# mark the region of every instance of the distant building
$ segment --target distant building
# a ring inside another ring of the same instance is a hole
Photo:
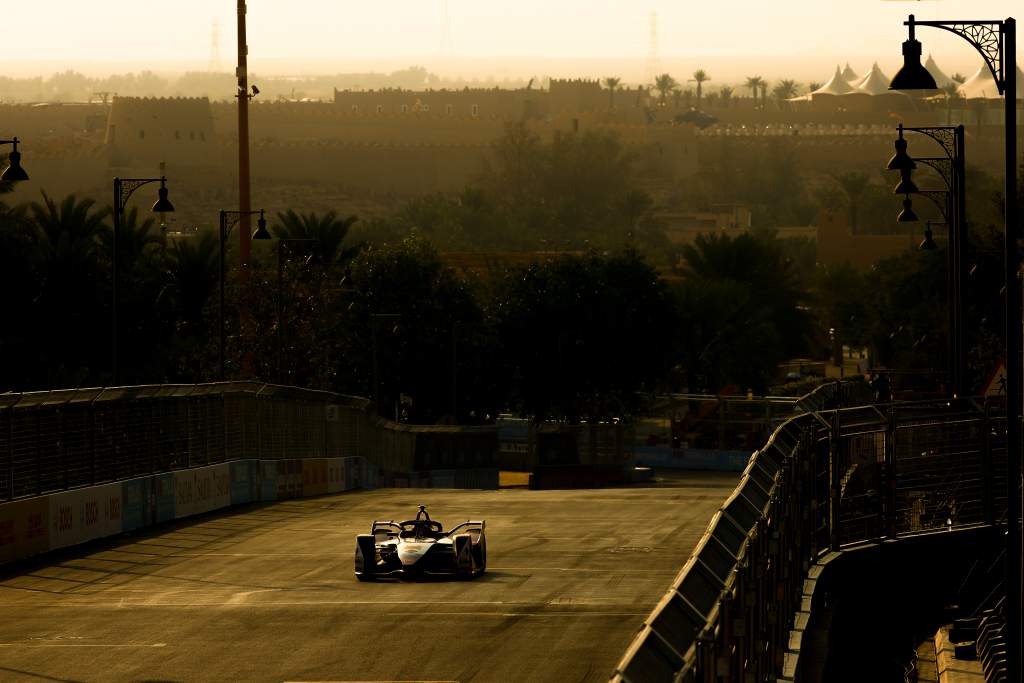
[[[178,166],[211,166],[217,164],[217,143],[209,98],[150,98],[114,97],[109,111],[104,142],[111,167],[154,167],[163,161]]]

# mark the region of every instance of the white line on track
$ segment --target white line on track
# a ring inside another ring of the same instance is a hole
[[[66,643],[0,643],[0,648],[163,648],[167,646],[167,643],[139,644],[88,644],[80,643],[76,644]]]

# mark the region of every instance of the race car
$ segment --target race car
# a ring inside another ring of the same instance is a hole
[[[420,505],[415,519],[406,521],[380,520],[373,521],[370,534],[361,534],[356,537],[355,560],[355,575],[362,582],[383,576],[395,576],[413,578],[425,575],[451,575],[466,579],[482,574],[486,569],[485,520],[473,520],[462,523],[445,532],[440,522],[431,520],[425,506]]]

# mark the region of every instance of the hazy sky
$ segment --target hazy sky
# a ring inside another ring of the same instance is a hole
[[[646,59],[649,48],[649,16],[657,12],[659,49],[662,57],[709,58],[735,56],[798,57],[831,62],[841,59],[881,60],[883,68],[894,68],[906,33],[901,21],[912,11],[921,19],[1000,19],[1016,11],[1024,19],[1023,5],[1006,0],[939,0],[924,2],[889,0],[539,0],[413,0],[349,2],[345,0],[250,0],[247,5],[251,70],[286,71],[293,65],[323,62],[335,71],[405,56],[436,57],[442,53],[443,17],[447,4],[450,55],[461,58],[512,56],[588,57],[628,57]],[[23,72],[30,66],[49,69],[74,68],[85,71],[138,68],[206,67],[211,57],[211,27],[216,20],[220,28],[220,66],[227,71],[234,67],[236,0],[35,0],[4,3],[1,74]],[[966,43],[935,29],[922,29],[919,37],[947,70],[975,68],[980,61]]]

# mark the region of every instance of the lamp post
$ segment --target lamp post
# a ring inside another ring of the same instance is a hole
[[[19,139],[15,136],[10,140],[0,140],[0,145],[4,145],[8,144],[12,145],[12,150],[8,156],[8,165],[0,175],[0,181],[9,182],[16,182],[29,180],[29,177],[20,164],[21,154],[18,150]]]
[[[289,243],[300,243],[317,242],[315,238],[278,238],[277,247],[277,332],[276,336],[277,346],[277,364],[276,372],[278,384],[284,384],[283,363],[283,282],[284,258],[284,246]]]
[[[1007,544],[1004,583],[1007,601],[1005,613],[1007,630],[1007,680],[1021,680],[1021,540],[1018,517],[1020,513],[1021,457],[1022,322],[1021,315],[1021,286],[1018,277],[1020,263],[1017,251],[1018,205],[1017,197],[1016,44],[1016,23],[1014,18],[992,21],[917,21],[911,14],[906,24],[909,28],[909,39],[903,43],[904,65],[892,79],[890,90],[936,89],[934,78],[920,63],[921,45],[915,38],[915,26],[928,26],[946,30],[966,40],[981,54],[994,78],[999,92],[1004,98],[1005,191],[1004,232],[1005,301],[1007,444]]]
[[[226,363],[225,356],[226,350],[225,305],[225,277],[226,273],[225,254],[225,246],[231,230],[244,216],[259,214],[257,230],[252,234],[251,239],[264,240],[270,240],[271,236],[266,227],[266,222],[263,209],[249,212],[220,210],[219,215],[219,306],[218,310],[219,328],[219,377],[220,381],[226,381]]]
[[[112,244],[112,377],[115,387],[119,382],[118,348],[119,338],[119,271],[118,267],[119,247],[119,235],[124,208],[128,200],[135,190],[142,186],[150,183],[159,182],[158,198],[151,208],[154,213],[174,212],[174,208],[167,198],[166,177],[159,178],[133,179],[114,178],[113,183],[114,194]]]
[[[895,143],[896,151],[887,164],[887,169],[901,171],[901,180],[894,190],[895,194],[918,194],[928,197],[938,206],[948,228],[948,274],[947,278],[949,326],[948,355],[949,390],[951,397],[962,396],[967,392],[966,379],[966,347],[964,341],[963,310],[965,295],[965,284],[967,232],[965,214],[965,181],[964,126],[904,127],[901,123],[898,128],[898,137]],[[926,134],[941,146],[945,155],[940,157],[911,157],[907,152],[907,141],[903,138],[904,131]],[[939,173],[946,187],[944,191],[919,191],[910,176],[917,163],[928,165]],[[902,223],[914,219],[913,213],[902,212],[899,219]],[[926,238],[922,248],[928,250],[935,247],[934,242]]]

